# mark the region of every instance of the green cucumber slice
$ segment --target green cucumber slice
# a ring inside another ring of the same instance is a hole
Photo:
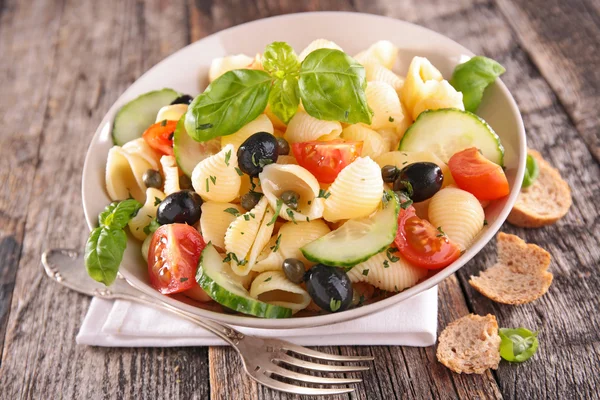
[[[166,88],[165,89],[149,92],[142,95],[124,105],[117,113],[114,120],[112,132],[113,143],[120,146],[130,141],[141,137],[145,130],[154,123],[158,112],[162,107],[168,105],[181,94],[172,89]]]
[[[210,242],[202,251],[196,276],[196,280],[205,292],[214,300],[220,304],[236,311],[246,314],[262,318],[286,318],[292,316],[292,310],[288,308],[269,304],[256,299],[250,296],[249,292],[233,276],[225,269],[226,265],[217,251]]]
[[[204,142],[197,142],[188,135],[185,126],[185,113],[179,120],[174,133],[173,144],[174,152],[178,166],[187,177],[191,177],[194,167],[200,162],[212,155],[216,154],[221,150],[220,139],[214,139]]]
[[[440,109],[436,110],[428,110],[421,113],[413,124],[406,132],[399,145],[398,150],[403,151],[430,151],[434,153],[446,164],[453,154],[470,147],[477,147],[487,159],[501,166],[503,165],[504,149],[498,136],[490,126],[480,117],[470,112],[456,109]]]
[[[300,250],[308,260],[332,266],[345,267],[351,267],[370,258],[383,250],[394,241],[397,231],[397,224],[399,209],[399,202],[394,193],[387,190],[384,195],[381,209],[371,216],[357,219],[350,219],[339,228],[316,240],[304,246]]]

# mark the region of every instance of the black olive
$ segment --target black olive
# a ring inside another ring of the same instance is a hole
[[[184,190],[188,189],[192,189],[192,183],[190,178],[186,175],[181,175],[179,178],[179,185],[180,189]]]
[[[186,104],[190,105],[193,100],[193,97],[189,95],[186,94],[178,97],[170,103],[171,105],[178,104]]]
[[[161,189],[163,185],[163,179],[159,171],[151,169],[148,169],[143,175],[143,181],[146,186],[146,187],[151,188],[149,187]]]
[[[280,197],[284,204],[285,204],[290,208],[294,210],[297,210],[298,206],[298,201],[300,196],[294,191],[290,190],[287,190],[282,193]]]
[[[288,258],[283,261],[282,267],[285,274],[288,279],[289,280],[294,283],[299,284],[303,281],[305,272],[305,267],[302,261],[295,258]]]
[[[384,182],[388,183],[392,183],[398,178],[400,170],[395,166],[391,165],[385,165],[381,170],[382,178]]]
[[[272,135],[266,132],[259,132],[254,134],[244,141],[240,146],[237,153],[239,168],[245,173],[252,177],[256,177],[262,170],[264,166],[276,162],[278,157],[278,144],[276,138]]]
[[[184,190],[170,194],[160,204],[157,210],[157,221],[160,225],[176,223],[186,223],[189,225],[193,225],[200,220],[202,200],[198,194],[189,190]]]
[[[290,152],[290,148],[289,144],[285,138],[281,137],[277,137],[278,151],[278,155],[288,155]]]
[[[429,162],[416,162],[401,169],[398,177],[394,183],[394,191],[405,191],[414,202],[420,202],[429,199],[440,190],[443,180],[443,174],[440,167],[437,164]]]
[[[317,264],[307,271],[304,278],[306,283],[307,290],[312,299],[318,306],[327,311],[334,312],[344,311],[351,306],[353,297],[353,289],[351,281],[343,269],[322,264]]]
[[[242,196],[241,199],[241,206],[248,211],[249,211],[255,207],[263,196],[261,193],[250,191]]]

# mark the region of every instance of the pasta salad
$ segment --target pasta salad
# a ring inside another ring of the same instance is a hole
[[[112,132],[114,145],[108,153],[105,176],[107,194],[113,201],[99,216],[99,225],[91,233],[86,246],[86,268],[91,277],[108,285],[114,281],[127,243],[127,232],[140,242],[151,285],[166,296],[178,293],[218,308],[264,318],[279,318],[325,312],[340,312],[407,289],[427,277],[432,271],[449,266],[469,247],[486,224],[484,207],[510,193],[503,167],[504,150],[497,134],[476,112],[486,87],[505,71],[496,61],[479,56],[457,66],[449,82],[425,57],[413,57],[405,77],[393,72],[399,49],[384,39],[352,57],[331,41],[319,38],[298,54],[285,42],[274,42],[254,58],[241,54],[215,59],[209,69],[209,86],[195,98],[168,88],[147,93],[122,106],[115,118]]]

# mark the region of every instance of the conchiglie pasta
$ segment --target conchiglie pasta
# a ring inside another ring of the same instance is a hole
[[[249,271],[246,267],[248,260],[248,255],[250,251],[261,226],[261,223],[269,204],[264,196],[253,209],[246,213],[237,217],[229,226],[226,231],[224,241],[226,252],[235,254],[235,258],[231,261],[232,270],[239,275],[247,275]],[[235,262],[236,258],[239,262]]]
[[[280,238],[279,234],[272,237],[267,244],[262,250],[256,259],[256,263],[252,266],[252,270],[257,272],[272,271],[281,270],[284,258],[280,251],[278,251],[277,247],[277,242]]]
[[[142,138],[138,138],[128,142],[123,145],[122,149],[129,154],[136,155],[142,158],[150,164],[154,170],[159,170],[159,166],[160,154],[150,147],[146,141]]]
[[[289,122],[285,135],[285,138],[290,144],[309,141],[320,140],[332,140],[340,136],[342,129],[340,122],[336,121],[330,121],[320,120],[311,116],[304,111],[298,111]]]
[[[400,140],[400,136],[395,128],[386,128],[385,129],[381,129],[377,131],[383,140],[384,144],[386,150],[377,155],[378,158],[380,155],[390,151],[395,150],[398,146]],[[371,157],[375,159],[377,157]]]
[[[372,121],[370,127],[375,130],[390,127],[396,127],[402,121],[403,117],[400,101],[396,92],[390,85],[384,82],[376,81],[366,83],[368,84],[365,92],[368,105],[372,109],[373,113]]]
[[[446,108],[454,108],[464,110],[463,97],[462,93],[455,90],[448,82],[444,80],[438,83],[434,89],[426,96],[416,103],[412,112],[413,117],[416,119],[420,113],[426,110],[434,110]]]
[[[145,240],[148,235],[144,232],[144,228],[156,217],[156,214],[159,203],[157,199],[161,201],[166,197],[164,193],[158,189],[152,188],[148,188],[146,191],[146,200],[141,209],[139,209],[137,213],[128,223],[129,230],[135,238],[141,241]]]
[[[175,157],[165,155],[161,157],[160,162],[162,167],[164,178],[164,191],[166,195],[169,195],[176,192],[180,191],[179,180],[179,171]]]
[[[289,222],[285,223],[279,230],[280,240],[278,251],[281,253],[283,259],[291,258],[295,258],[304,262],[305,266],[311,266],[315,264],[306,259],[300,250],[301,247],[327,234],[331,231],[327,224],[323,220],[319,219],[308,222],[299,222],[296,224]]]
[[[389,151],[388,146],[382,137],[379,133],[361,124],[355,124],[347,126],[343,129],[341,137],[348,141],[362,141],[363,143],[361,155],[375,158],[387,151]]]
[[[238,195],[238,198],[235,199],[234,202],[241,202],[241,197],[251,191],[262,193],[262,189],[260,185],[260,182],[258,178],[251,178],[248,174],[244,174],[240,177],[241,179],[241,183]]]
[[[157,114],[156,122],[160,122],[166,120],[178,121],[183,115],[187,112],[188,106],[187,104],[171,104],[173,105],[168,105],[161,108]]]
[[[368,157],[360,157],[343,169],[338,175],[329,188],[330,195],[325,201],[325,207],[323,213],[323,218],[330,222],[334,222],[343,219],[357,218],[366,216],[372,213],[376,209],[380,202],[383,190],[383,182],[380,168],[373,160]]]
[[[128,153],[118,146],[113,146],[110,150],[108,155],[105,175],[106,187],[109,197],[114,201],[123,200],[132,197],[141,203],[145,203],[145,191],[146,187],[143,181],[143,174],[152,167],[145,159],[138,155]]]
[[[398,48],[391,42],[387,40],[382,40],[371,45],[368,49],[357,54],[354,58],[363,65],[370,61],[374,61],[391,70],[396,61],[398,53]]]
[[[229,144],[218,153],[205,159],[196,165],[192,173],[191,180],[195,191],[206,201],[230,202],[238,196],[241,184],[241,178],[235,169],[238,165],[237,153],[234,149],[233,145]]]
[[[274,210],[279,210],[279,217],[289,221],[303,221],[316,219],[322,217],[323,213],[323,199],[318,197],[320,187],[318,182],[314,176],[306,169],[298,165],[288,164],[284,165],[278,164],[271,164],[264,167],[259,176],[261,187],[265,196]],[[298,205],[294,211],[281,201],[280,197],[282,193],[291,189],[299,195]]]
[[[221,145],[223,148],[229,144],[233,145],[235,153],[241,144],[249,137],[258,132],[267,132],[273,135],[274,131],[273,124],[265,114],[261,114],[254,120],[245,125],[238,131],[230,135],[224,136],[221,137]]]
[[[454,184],[454,180],[447,165],[433,153],[428,151],[417,152],[397,151],[394,151],[385,153],[375,159],[376,163],[382,168],[386,165],[393,165],[400,169],[401,169],[410,164],[418,162],[431,162],[437,164],[442,171],[444,177],[443,182],[443,187]]]
[[[427,270],[412,265],[397,252],[392,254],[399,259],[393,262],[389,260],[386,250],[373,256],[366,261],[354,266],[347,274],[352,282],[367,282],[380,289],[393,292],[398,292],[413,286],[420,280],[427,276]]]
[[[242,54],[234,55],[219,58],[215,58],[212,62],[209,71],[209,81],[212,82],[220,76],[224,74],[229,71],[237,69],[245,69],[249,68],[255,62],[255,58]]]
[[[271,207],[267,206],[258,231],[254,240],[254,242],[250,251],[246,268],[247,269],[251,270],[256,263],[257,259],[264,248],[270,240],[274,229],[274,219],[275,213]]]
[[[244,212],[243,208],[236,204],[223,202],[207,201],[202,204],[201,209],[200,228],[205,242],[212,242],[213,245],[222,249],[225,249],[225,243],[224,241],[225,235],[229,226],[236,218],[236,210],[238,214],[243,214]]]
[[[399,94],[402,87],[404,83],[404,79],[400,77],[393,72],[378,63],[370,62],[364,65],[365,68],[366,78],[368,82],[377,81],[383,82],[388,84]]]
[[[410,116],[414,120],[417,116],[412,115],[412,111],[417,103],[430,94],[437,86],[437,82],[442,81],[444,76],[430,63],[428,59],[421,57],[414,57],[410,64],[404,84],[401,90],[401,98],[403,103],[410,112]]]
[[[436,227],[441,227],[445,234],[463,250],[469,247],[477,235],[483,228],[485,216],[483,208],[477,198],[470,193],[454,187],[447,187],[442,189],[432,197],[429,203],[428,216],[431,223]]]
[[[311,52],[320,49],[331,49],[342,50],[342,48],[335,43],[331,41],[324,39],[317,39],[312,42],[299,54],[298,58],[301,63]]]
[[[250,290],[250,295],[259,300],[267,303],[292,309],[292,312],[295,313],[307,307],[311,300],[310,295],[299,285],[293,283],[287,279],[282,271],[269,271],[259,274],[253,281]]]

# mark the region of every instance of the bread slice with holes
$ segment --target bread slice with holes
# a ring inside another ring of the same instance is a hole
[[[481,374],[490,369],[497,369],[500,359],[499,350],[501,339],[498,333],[498,324],[495,316],[489,314],[485,316],[470,314],[450,323],[441,333],[436,355],[439,361],[454,372],[470,374],[474,373]]]
[[[528,303],[537,299],[547,292],[553,280],[553,274],[547,271],[551,261],[551,256],[547,251],[534,244],[527,244],[517,236],[500,232],[497,237],[498,260],[496,264],[482,272],[477,276],[471,276],[469,283],[478,291],[485,296],[497,302],[505,304],[521,304]]]
[[[530,149],[528,152],[537,162],[539,169],[539,175],[532,185],[527,188],[522,189],[512,210],[508,217],[508,221],[512,224],[520,227],[533,228],[553,224],[567,213],[572,203],[571,191],[566,181],[563,180],[558,170],[552,167],[548,162],[544,160],[539,152]]]

